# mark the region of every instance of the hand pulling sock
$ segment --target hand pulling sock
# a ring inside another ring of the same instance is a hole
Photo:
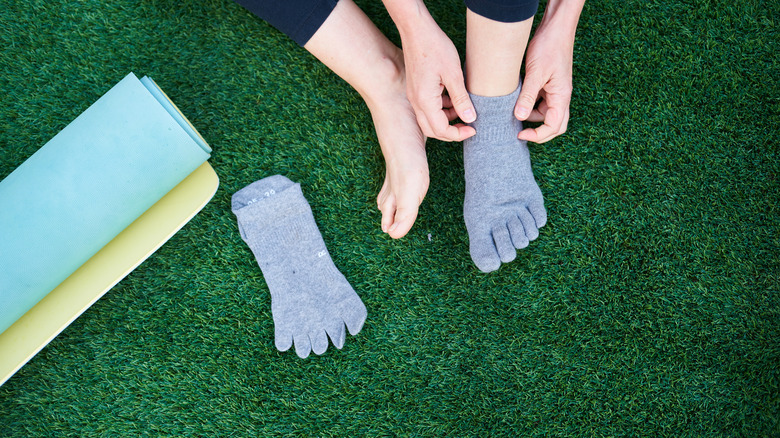
[[[477,120],[470,124],[476,131],[476,135],[464,141],[465,192],[464,207],[464,217],[469,237],[470,253],[475,264],[482,272],[490,272],[498,269],[502,263],[508,263],[516,258],[516,249],[524,248],[539,235],[538,229],[546,224],[547,214],[543,204],[543,196],[533,176],[529,151],[526,141],[522,141],[517,138],[523,124],[512,114],[520,92],[519,86],[514,92],[506,96],[488,97],[469,94],[477,112]]]
[[[304,359],[312,351],[318,355],[326,352],[329,337],[337,348],[342,349],[346,337],[345,324],[351,335],[355,335],[360,331],[367,316],[366,307],[345,278],[333,263],[315,221],[310,207],[303,195],[300,185],[281,175],[275,175],[256,181],[234,194],[232,198],[232,210],[237,217],[240,234],[255,256],[270,290],[275,331],[275,344],[278,350],[286,351],[294,344],[297,355]]]

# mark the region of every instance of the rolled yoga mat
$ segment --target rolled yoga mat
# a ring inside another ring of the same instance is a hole
[[[211,149],[150,78],[140,79],[130,73],[23,163],[0,183],[0,333],[7,328],[210,157]]]

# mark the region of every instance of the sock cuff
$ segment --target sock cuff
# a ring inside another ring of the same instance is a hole
[[[514,108],[520,93],[521,85],[518,85],[517,89],[508,95],[500,96],[482,96],[468,93],[476,110],[477,116],[476,120],[468,125],[475,128],[477,133],[474,139],[490,142],[503,139],[515,138],[522,128],[522,122],[516,119],[514,115]]]
[[[502,112],[508,109],[513,110],[519,96],[522,86],[521,82],[514,91],[506,95],[500,96],[485,96],[469,93],[469,96],[476,108],[479,116],[479,110],[491,114],[497,112]]]
[[[245,187],[234,194],[231,201],[233,213],[237,216],[239,220],[250,219],[254,225],[263,229],[269,229],[277,227],[280,223],[288,222],[293,218],[312,213],[311,209],[302,192],[300,184],[296,183],[281,175],[275,175],[257,181]]]

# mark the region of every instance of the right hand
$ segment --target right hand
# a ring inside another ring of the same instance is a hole
[[[412,35],[402,35],[403,50],[406,69],[407,91],[408,98],[415,112],[418,123],[424,135],[446,141],[461,141],[474,135],[477,131],[463,123],[449,124],[458,118],[467,123],[473,122],[476,118],[476,113],[466,90],[460,59],[457,50],[452,42],[436,24],[433,23],[415,30]]]

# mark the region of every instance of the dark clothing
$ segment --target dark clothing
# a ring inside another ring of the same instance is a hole
[[[492,20],[507,23],[511,23],[523,21],[534,16],[538,8],[539,0],[463,0],[467,8],[477,14]]]
[[[234,0],[239,4],[287,35],[301,46],[305,45],[331,13],[338,0]]]
[[[239,4],[287,35],[301,46],[305,45],[324,22],[333,10],[338,0],[234,0]],[[464,0],[465,5],[473,12],[485,17],[496,21],[509,23],[523,21],[533,16],[538,8],[538,0]]]

